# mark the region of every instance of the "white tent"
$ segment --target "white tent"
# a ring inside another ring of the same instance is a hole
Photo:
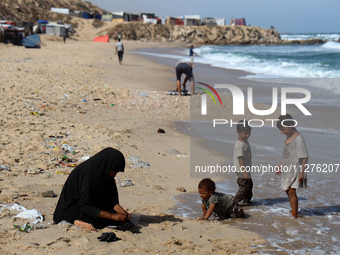
[[[215,20],[217,24],[218,25],[222,25],[222,26],[226,25],[226,19],[224,18],[215,18]]]
[[[52,6],[51,11],[57,13],[64,14],[68,15],[69,13],[69,9],[61,8],[53,8]]]
[[[184,25],[201,25],[201,19],[199,15],[185,15],[184,18]]]
[[[59,37],[68,36],[68,32],[73,29],[71,24],[59,24],[51,23],[46,25],[46,34],[48,35],[57,36]]]
[[[143,22],[146,23],[157,24],[157,19],[151,18],[147,18],[147,16],[145,15],[143,15]]]

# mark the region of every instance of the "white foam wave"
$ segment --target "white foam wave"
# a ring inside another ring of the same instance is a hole
[[[340,43],[338,42],[328,42],[323,45],[321,46],[326,49],[339,50],[340,52]]]

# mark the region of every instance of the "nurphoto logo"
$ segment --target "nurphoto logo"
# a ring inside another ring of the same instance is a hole
[[[304,88],[290,87],[280,87],[281,102],[280,106],[281,110],[281,115],[287,115],[287,105],[293,105],[305,115],[310,116],[312,115],[303,104],[307,103],[311,99],[311,95],[310,91]],[[226,89],[230,91],[232,95],[232,99],[233,115],[238,116],[245,114],[245,96],[242,90],[237,86],[229,84],[217,84],[213,87],[205,83],[197,82],[200,84],[208,88],[216,95],[220,102],[220,105],[223,106],[221,98],[215,89]],[[247,102],[248,110],[255,115],[260,116],[266,116],[276,112],[278,105],[279,90],[276,86],[272,88],[272,103],[269,109],[261,110],[255,108],[253,98],[253,88],[249,87],[247,89]],[[217,104],[213,94],[206,88],[197,87],[207,93],[201,94],[201,115],[207,115],[207,94],[211,97],[217,107]],[[213,125],[214,127],[219,124],[223,125],[229,123],[232,125],[237,123],[232,120],[220,119],[213,119]],[[260,127],[264,125],[264,120],[258,119],[250,119],[248,121],[250,126],[255,127]],[[274,122],[278,119],[266,119],[265,121],[269,121],[274,127]],[[296,120],[294,120],[295,126],[298,124]],[[285,127],[284,123],[281,124]]]

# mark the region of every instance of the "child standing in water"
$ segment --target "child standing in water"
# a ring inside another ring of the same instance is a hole
[[[252,181],[249,169],[251,169],[251,162],[252,158],[250,145],[248,141],[251,134],[251,128],[246,120],[240,120],[237,125],[237,131],[238,137],[235,144],[234,149],[234,165],[236,168],[237,180],[238,186],[239,184],[239,189],[236,194],[235,197],[240,204],[245,205],[249,204],[252,198],[253,181]]]
[[[296,193],[296,189],[300,187],[306,187],[306,177],[304,172],[306,165],[308,162],[308,153],[306,147],[305,142],[302,136],[295,127],[295,122],[291,115],[287,114],[279,116],[279,120],[277,123],[277,127],[286,137],[284,144],[284,148],[283,152],[282,161],[279,165],[279,170],[278,174],[281,175],[281,186],[283,190],[287,193],[292,210],[291,212],[293,217],[298,218],[298,199]]]

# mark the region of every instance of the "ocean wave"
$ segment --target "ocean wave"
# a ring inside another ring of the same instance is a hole
[[[339,50],[340,52],[340,43],[338,42],[328,42],[323,45],[321,46],[326,49]]]

